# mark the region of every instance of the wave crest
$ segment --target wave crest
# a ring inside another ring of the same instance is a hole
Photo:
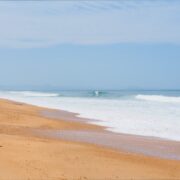
[[[26,91],[16,92],[18,91],[13,91],[9,92],[12,94],[23,95],[21,96],[32,97],[56,97],[60,95],[56,93],[48,93],[40,92]]]
[[[169,103],[180,103],[180,97],[162,96],[164,95],[140,95],[142,94],[138,95],[137,94],[136,99],[150,101],[162,102]]]

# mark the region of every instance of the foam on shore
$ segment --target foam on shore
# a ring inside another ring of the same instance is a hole
[[[67,94],[63,96],[63,92],[58,93],[44,92],[24,92],[15,92],[5,91],[0,93],[0,97],[8,99],[31,104],[39,106],[51,108],[55,109],[59,109],[77,113],[79,113],[80,118],[81,117],[98,120],[96,121],[90,121],[90,123],[94,123],[100,125],[106,126],[108,130],[115,132],[131,134],[158,137],[167,139],[180,141],[180,96],[174,96],[150,94],[142,94],[137,92],[130,94],[126,93],[122,94],[117,92],[106,92],[102,93],[100,92],[93,94],[95,92],[77,92],[73,95]]]

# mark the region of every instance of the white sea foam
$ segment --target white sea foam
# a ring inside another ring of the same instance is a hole
[[[180,97],[173,97],[169,96],[157,95],[137,95],[136,98],[139,99],[149,101],[165,102],[176,103],[180,103]]]
[[[91,97],[83,97],[79,96],[75,97],[67,97],[59,96],[55,93],[23,92],[0,92],[0,97],[8,99],[32,104],[45,107],[65,110],[81,114],[78,116],[99,120],[97,121],[90,121],[90,123],[94,123],[105,126],[111,131],[116,132],[132,134],[165,138],[180,141],[180,105],[179,101],[180,97],[176,97],[151,95],[129,95],[126,97],[113,98]]]
[[[24,96],[31,97],[55,97],[60,95],[56,93],[50,93],[40,92],[26,91],[10,91],[9,93],[16,95]]]

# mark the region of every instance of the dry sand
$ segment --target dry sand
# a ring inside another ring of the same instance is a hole
[[[134,154],[124,151],[114,150],[86,143],[74,142],[64,140],[60,140],[56,138],[50,138],[36,135],[33,132],[37,130],[43,131],[56,130],[62,131],[66,130],[73,131],[103,131],[103,128],[95,125],[91,125],[81,122],[63,120],[63,115],[61,120],[57,120],[43,117],[39,112],[42,111],[42,108],[32,106],[8,101],[4,100],[0,100],[0,179],[57,179],[180,179],[180,161],[163,159]]]

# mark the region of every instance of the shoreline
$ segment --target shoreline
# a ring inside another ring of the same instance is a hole
[[[30,104],[6,99],[2,99],[17,104],[31,106],[40,108],[38,112],[40,116],[51,119],[59,121],[65,121],[71,123],[77,124],[81,127],[71,128],[64,127],[64,129],[60,129],[61,133],[59,130],[55,129],[50,130],[46,129],[40,130],[33,130],[33,133],[38,136],[47,138],[58,139],[75,142],[92,144],[100,146],[100,147],[109,148],[113,150],[122,151],[130,153],[139,155],[143,155],[151,157],[174,160],[180,160],[180,141],[178,141],[157,137],[146,136],[140,135],[120,133],[109,131],[107,127],[90,122],[95,121],[100,121],[81,117],[78,117],[79,114],[74,112],[68,112],[70,111],[48,108],[47,108]]]
[[[159,135],[151,135],[153,134],[151,131],[151,134],[147,134],[139,133],[140,132],[135,133],[124,131],[119,131],[115,130],[113,126],[108,125],[104,123],[105,121],[98,119],[92,118],[88,118],[77,112],[73,111],[66,110],[60,109],[54,106],[45,105],[41,105],[41,103],[33,103],[22,101],[15,100],[3,98],[0,98],[1,99],[7,100],[15,102],[33,106],[46,109],[47,111],[42,112],[42,115],[44,115],[47,117],[55,119],[60,119],[73,121],[80,122],[86,122],[87,124],[94,125],[100,127],[101,127],[106,131],[116,134],[120,134],[129,136],[135,136],[140,137],[153,139],[157,140],[164,141],[180,142],[180,140],[176,138],[173,138],[169,136],[162,136],[158,134]],[[154,131],[158,131],[158,129],[154,129]],[[53,112],[53,113],[51,112],[52,110]],[[135,125],[136,126],[137,122]],[[157,125],[156,127],[158,127]]]
[[[42,131],[44,132],[39,131],[35,132],[46,137],[57,138],[78,142],[88,143],[110,148],[135,154],[140,154],[152,157],[162,158],[167,159],[180,160],[180,142],[171,140],[154,137],[136,135],[119,133],[115,133],[108,130],[104,126],[100,126],[97,130],[75,130],[62,130],[60,131],[56,130],[50,131],[52,130]],[[42,110],[41,115],[48,118],[52,118],[60,121],[63,117],[63,120],[83,123],[92,125],[89,123],[89,119],[76,117],[78,114],[60,110]]]
[[[115,149],[98,144],[89,142],[78,142],[73,139],[59,138],[47,136],[48,137],[38,135],[33,132],[38,131],[44,132],[51,131],[55,132],[58,131],[62,132],[64,136],[70,135],[74,138],[84,137],[84,133],[94,134],[93,140],[95,136],[97,141],[102,141],[104,139],[104,133],[109,136],[106,130],[99,126],[82,122],[69,121],[63,116],[58,120],[48,117],[42,116],[41,112],[48,109],[7,100],[0,99],[0,151],[0,157],[2,160],[0,163],[1,170],[0,175],[0,179],[10,179],[15,178],[28,179],[79,179],[105,179],[155,178],[165,178],[171,179],[180,178],[180,161],[152,157],[141,154],[128,152],[128,149]],[[128,138],[124,134],[124,140],[120,139],[124,147],[126,143],[134,142],[133,146],[137,146],[138,142]],[[103,137],[98,140],[97,136],[98,132]],[[179,145],[175,148],[178,150]],[[84,140],[88,140],[86,136]],[[76,132],[80,133],[78,136]]]
[[[64,119],[62,120],[77,122],[85,123],[86,124],[98,126],[102,131],[114,134],[117,134],[127,136],[137,137],[147,139],[163,141],[171,142],[175,142],[180,143],[180,141],[166,138],[151,136],[140,135],[127,133],[116,132],[109,130],[110,127],[105,126],[93,123],[90,122],[100,121],[102,120],[88,119],[90,118],[79,117],[79,114],[77,113],[64,110],[52,109],[45,108],[45,110],[41,110],[43,111],[39,114],[45,117],[54,119],[59,120]]]

